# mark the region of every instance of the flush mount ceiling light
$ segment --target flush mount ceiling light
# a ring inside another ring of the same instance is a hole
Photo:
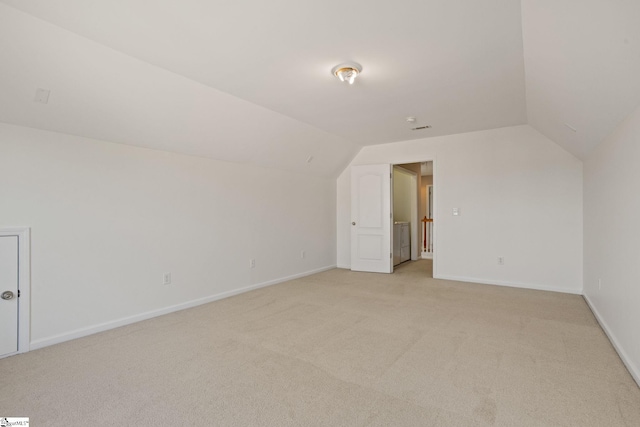
[[[346,63],[335,66],[331,71],[333,74],[343,82],[347,82],[352,85],[356,77],[360,74],[362,70],[362,66],[358,64],[354,63]]]

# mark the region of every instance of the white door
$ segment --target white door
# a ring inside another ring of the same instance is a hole
[[[351,237],[351,270],[359,271],[389,273],[393,271],[391,231],[391,164],[351,166],[351,212],[352,216]]]
[[[18,236],[0,236],[0,346],[0,356],[17,352],[18,348]]]

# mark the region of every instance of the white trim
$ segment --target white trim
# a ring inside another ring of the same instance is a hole
[[[18,351],[3,356],[8,356],[16,354],[28,352],[30,349],[30,260],[30,227],[0,227],[0,236],[18,236],[18,287],[20,294],[18,301]]]
[[[410,200],[410,204],[411,218],[409,222],[410,224],[410,235],[411,239],[410,254],[410,260],[416,260],[420,259],[419,250],[420,246],[420,236],[418,212],[419,210],[419,202],[418,173],[411,170],[407,169],[401,165],[393,164],[393,172],[395,175],[395,168],[399,169],[404,173],[411,176],[411,189],[414,196]],[[395,215],[393,203],[392,202],[391,207],[394,216],[392,226],[395,221]],[[392,239],[393,237],[393,226],[392,228]],[[392,183],[392,193],[394,188]]]
[[[264,287],[326,271],[335,268],[335,264],[297,274],[260,283],[237,289],[189,301],[160,309],[154,310],[107,322],[41,339],[31,342],[31,349],[37,349],[90,335],[145,320],[178,311],[194,307]]]
[[[636,366],[615,337],[607,324],[587,295],[586,294],[582,295],[584,299],[600,326],[603,330],[629,372],[638,385],[640,387],[640,369]]]
[[[439,215],[437,209],[439,206],[438,196],[440,193],[439,187],[437,185],[437,163],[435,155],[432,160],[427,160],[432,162],[432,204],[431,208],[433,223],[432,230],[433,234],[432,241],[432,257],[433,261],[432,268],[432,277],[438,277],[438,262],[439,256],[436,252],[440,246],[438,241]]]
[[[491,285],[509,287],[527,289],[556,292],[580,295],[582,295],[582,289],[574,289],[557,288],[544,285],[532,284],[507,281],[489,280],[470,277],[443,275],[434,275],[433,278],[448,280],[474,283]]]

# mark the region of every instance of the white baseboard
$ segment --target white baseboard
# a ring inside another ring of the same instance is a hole
[[[585,294],[583,297],[601,327],[604,331],[610,341],[629,372],[639,386],[640,386],[640,370],[629,357],[617,340],[611,330],[598,311],[587,295]]]
[[[424,259],[433,259],[433,253],[431,252],[421,252],[421,258]]]
[[[32,341],[30,345],[30,350],[34,350],[56,344],[90,335],[141,321],[167,314],[201,305],[257,289],[300,278],[332,269],[337,266],[331,265],[297,274],[272,280],[225,292],[193,300],[167,307],[142,313],[87,327],[45,338]]]
[[[506,281],[488,280],[470,277],[457,276],[443,275],[439,274],[434,276],[434,278],[439,279],[467,282],[500,286],[519,288],[537,290],[548,291],[581,295],[582,295],[582,289],[578,289],[576,290],[572,289],[558,288],[542,285],[523,283]]]

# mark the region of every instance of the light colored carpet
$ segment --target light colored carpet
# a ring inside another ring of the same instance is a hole
[[[29,416],[33,426],[188,426],[576,426],[640,426],[640,392],[580,296],[437,280],[430,278],[431,261],[420,261],[403,265],[392,275],[358,273],[336,269],[92,336],[0,360],[0,416]]]

